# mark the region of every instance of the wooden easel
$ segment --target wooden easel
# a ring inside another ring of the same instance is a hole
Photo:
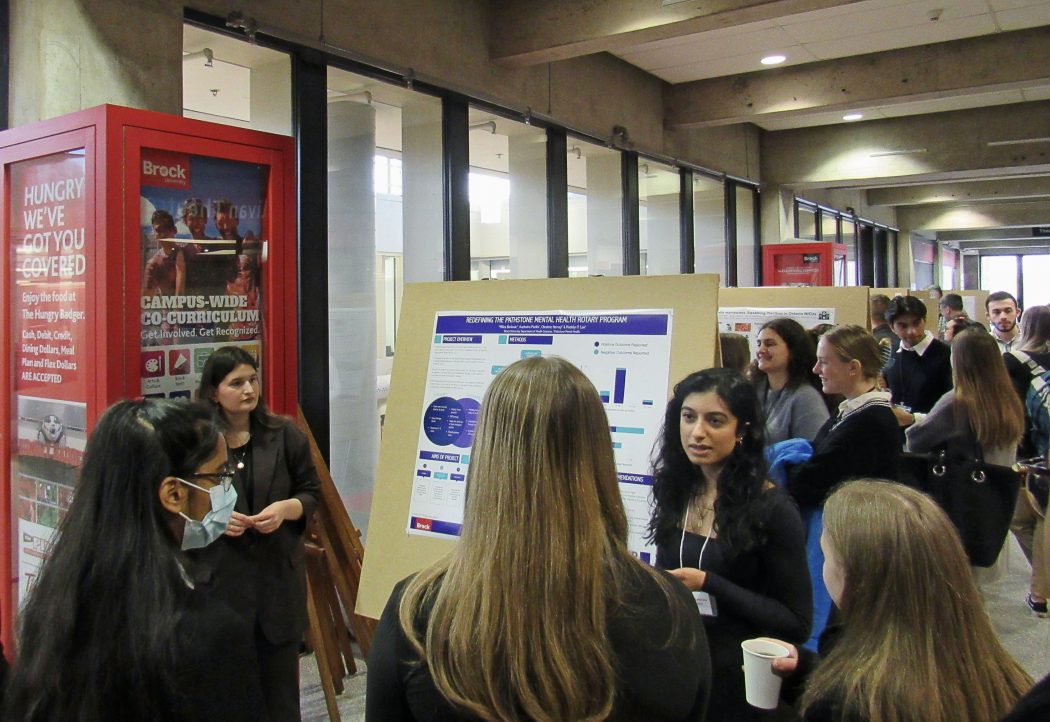
[[[297,424],[309,440],[313,460],[321,481],[320,504],[307,529],[307,602],[309,622],[308,637],[315,654],[330,720],[341,720],[336,697],[343,692],[343,678],[358,671],[351,647],[351,633],[358,644],[364,657],[368,656],[377,621],[354,614],[361,576],[364,551],[360,533],[349,518],[321,452],[300,408],[297,417]]]

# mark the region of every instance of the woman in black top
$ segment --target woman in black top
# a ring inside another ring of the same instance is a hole
[[[264,718],[249,626],[227,607],[208,597],[206,588],[192,580],[179,548],[212,541],[225,527],[232,501],[225,445],[207,408],[168,400],[119,401],[102,415],[88,441],[74,499],[36,584],[20,616],[19,654],[13,668],[2,719],[14,722],[100,722],[104,720],[241,720],[248,722]]]
[[[767,480],[763,453],[764,423],[754,388],[738,371],[727,369],[708,369],[688,376],[678,384],[666,411],[659,454],[654,473],[654,514],[650,523],[650,534],[657,547],[657,566],[668,569],[690,589],[703,616],[710,644],[715,685],[708,720],[749,720],[759,714],[745,702],[740,642],[757,636],[775,636],[800,642],[808,637],[812,610],[810,582],[806,561],[804,535],[798,510],[787,495]]]
[[[842,394],[846,400],[840,405],[838,414],[826,422],[813,441],[813,454],[810,460],[793,468],[789,474],[787,488],[802,508],[819,508],[833,487],[845,480],[859,477],[897,479],[902,442],[899,426],[891,408],[890,393],[878,390],[878,380],[882,365],[882,355],[873,336],[858,325],[838,326],[822,336],[817,346],[817,362],[813,370],[820,377],[824,394]]]
[[[710,663],[703,626],[687,592],[671,576],[636,561],[627,550],[627,521],[619,491],[607,417],[595,388],[577,368],[557,357],[532,357],[512,364],[495,376],[482,405],[472,450],[461,540],[446,558],[397,586],[379,622],[368,661],[366,719],[375,722],[395,720],[643,720],[657,722],[702,720],[710,688]]]

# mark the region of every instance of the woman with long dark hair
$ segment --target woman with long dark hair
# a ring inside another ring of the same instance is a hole
[[[822,543],[825,553],[824,579],[841,613],[841,624],[827,628],[820,649],[822,660],[809,677],[800,705],[804,722],[987,722],[1004,716],[1031,685],[1031,679],[1003,647],[989,619],[955,528],[942,509],[931,498],[901,484],[874,480],[850,481],[834,491],[825,504]],[[803,676],[806,669],[796,669],[798,655],[793,649],[790,657],[773,663],[777,671]],[[804,654],[804,668],[814,660]]]
[[[270,413],[261,397],[258,364],[253,356],[240,347],[228,346],[217,349],[209,358],[203,370],[197,398],[215,404],[226,441],[238,499],[227,533],[219,542],[198,554],[197,562],[214,574],[215,593],[253,625],[261,686],[265,695],[268,719],[272,722],[300,720],[298,650],[307,624],[303,533],[318,501],[320,484],[307,439],[289,420]]]
[[[369,657],[366,720],[377,722],[391,720],[481,720],[554,722],[564,720],[702,720],[710,688],[710,666],[703,626],[689,596],[675,579],[634,559],[627,549],[627,521],[620,495],[607,417],[595,387],[578,369],[558,357],[533,357],[511,364],[495,377],[484,398],[472,448],[461,539],[444,559],[396,586],[379,623]]]
[[[816,361],[814,344],[811,336],[799,323],[789,318],[772,319],[764,324],[759,333],[752,377],[765,417],[766,443],[771,445],[791,438],[802,438],[811,442],[830,415],[824,401],[814,384],[815,379],[811,370]]]
[[[21,722],[65,722],[115,720],[257,720],[263,715],[249,626],[224,605],[206,597],[207,589],[194,581],[179,550],[208,543],[224,531],[233,501],[225,445],[207,408],[171,401],[121,401],[105,412],[88,440],[75,496],[20,619],[19,652],[7,693],[4,719]]]
[[[798,510],[789,497],[766,479],[763,418],[753,387],[738,371],[727,369],[709,369],[692,374],[678,383],[667,406],[653,482],[654,511],[650,524],[650,536],[657,546],[657,566],[669,570],[692,591],[708,632],[715,684],[708,720],[750,720],[756,713],[745,701],[740,642],[763,634],[801,642],[808,637],[812,612],[810,582],[806,563],[804,534]]]

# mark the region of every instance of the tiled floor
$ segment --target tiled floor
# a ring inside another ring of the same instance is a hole
[[[1007,648],[1037,681],[1050,671],[1050,619],[1038,619],[1029,612],[1024,600],[1027,590],[1029,567],[1014,539],[1010,537],[1001,562],[1002,574],[997,580],[987,582],[981,586],[986,605],[995,627]],[[320,722],[328,719],[325,702],[313,655],[302,657],[302,706],[304,722]],[[364,720],[364,694],[365,680],[364,663],[359,661],[360,672],[352,678],[345,680],[346,689],[339,699],[339,709],[343,722]]]

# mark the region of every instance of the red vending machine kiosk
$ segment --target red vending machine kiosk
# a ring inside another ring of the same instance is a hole
[[[5,348],[0,360],[4,413],[0,414],[0,562],[10,575],[0,587],[4,647],[11,649],[14,618],[48,552],[49,545],[76,490],[76,476],[88,435],[98,417],[111,402],[131,396],[192,397],[205,359],[218,345],[241,345],[259,358],[265,398],[278,413],[294,414],[296,406],[296,269],[294,147],[290,138],[149,112],[107,105],[0,133],[0,191],[5,252],[0,255],[0,310]]]
[[[815,243],[788,243],[767,245],[763,246],[763,286],[847,286],[847,247],[843,244],[824,242]]]

